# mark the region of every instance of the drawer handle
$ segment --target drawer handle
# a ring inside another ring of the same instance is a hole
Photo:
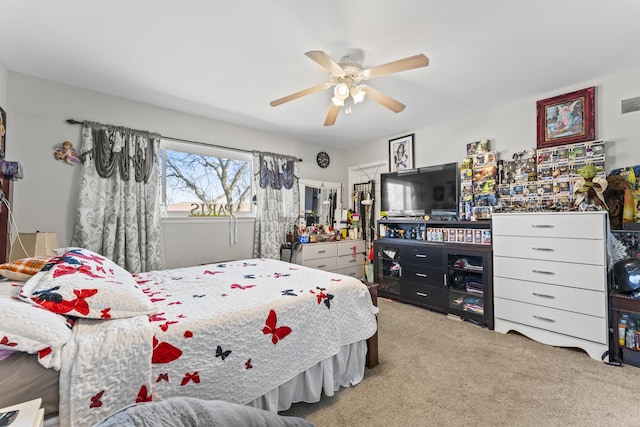
[[[350,260],[347,262],[352,263],[356,262],[356,260]]]
[[[427,258],[427,255],[425,254],[415,254],[415,257],[418,258]]]
[[[553,299],[555,299],[555,296],[551,295],[536,293],[537,292],[532,292],[532,295],[539,297]]]
[[[316,252],[319,254],[327,253],[326,252],[326,250],[320,250]]]
[[[541,251],[552,252],[555,250],[551,248],[544,248],[532,247],[533,250]]]
[[[553,272],[538,270],[532,270],[532,272],[540,274],[553,275],[555,275],[555,273]]]
[[[427,277],[427,274],[423,273],[416,273],[415,275],[419,277],[423,277],[423,278]]]
[[[318,265],[317,268],[320,268],[318,269],[326,267],[326,265],[322,264],[324,265]]]
[[[532,224],[531,227],[536,228],[554,228],[554,226],[553,225],[543,224]]]
[[[548,322],[554,323],[557,322],[553,319],[540,316],[536,315],[533,315],[533,317],[539,320],[545,321]]]
[[[429,295],[426,293],[420,292],[416,292],[416,295],[423,297],[427,297]]]

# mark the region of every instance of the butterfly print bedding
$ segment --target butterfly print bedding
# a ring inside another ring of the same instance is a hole
[[[80,319],[74,330],[74,337],[61,372],[61,381],[69,385],[72,395],[60,406],[66,409],[70,426],[91,424],[119,407],[139,401],[156,401],[176,396],[218,399],[244,404],[256,399],[300,373],[337,353],[342,346],[369,338],[376,331],[375,308],[365,285],[356,279],[274,260],[256,259],[137,274],[134,279],[156,308],[155,313],[126,319],[96,320]],[[61,423],[68,419],[61,413]]]

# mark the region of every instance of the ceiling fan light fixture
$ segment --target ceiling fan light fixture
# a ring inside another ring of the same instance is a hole
[[[331,100],[334,105],[340,107],[344,106],[344,100],[336,97],[335,95]]]
[[[366,94],[364,90],[359,86],[352,86],[350,90],[350,94],[353,99],[355,105],[356,103],[362,102]]]
[[[349,87],[344,83],[340,83],[336,85],[334,89],[334,93],[335,97],[336,97],[343,100],[346,99],[349,95]]]

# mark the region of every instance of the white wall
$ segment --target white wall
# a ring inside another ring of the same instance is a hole
[[[2,62],[0,62],[0,107],[7,109],[7,88],[8,72]]]
[[[53,159],[53,147],[67,140],[79,145],[80,126],[66,124],[65,119],[90,120],[153,131],[164,135],[245,149],[269,151],[298,156],[303,159],[300,176],[309,179],[346,182],[348,167],[388,159],[388,138],[373,141],[368,146],[345,152],[263,133],[211,120],[121,99],[4,70],[0,66],[0,104],[6,81],[7,139],[7,159],[23,163],[25,178],[14,184],[14,214],[20,231],[56,231],[62,246],[71,242],[78,186],[77,179],[80,169]],[[467,143],[487,138],[503,158],[509,159],[513,153],[535,147],[536,133],[536,101],[591,86],[596,86],[596,138],[606,140],[607,169],[640,164],[640,113],[619,117],[620,100],[640,95],[640,68],[545,93],[443,124],[407,131],[415,134],[415,166],[424,166],[463,160]],[[167,267],[184,266],[207,262],[251,257],[253,242],[253,221],[238,221],[238,245],[230,244],[228,220],[224,219],[198,222],[170,221],[164,224]],[[315,162],[315,155],[322,150],[328,151],[332,159],[329,169],[320,169]],[[349,206],[350,191],[345,191],[343,205]]]
[[[167,136],[251,150],[268,151],[302,157],[300,172],[302,178],[334,181],[347,179],[347,167],[345,158],[339,151],[297,140],[279,137],[199,117],[138,103],[9,71],[7,97],[7,159],[20,162],[24,169],[24,179],[14,182],[13,212],[19,230],[26,232],[39,230],[57,232],[61,245],[70,245],[77,199],[79,167],[55,160],[53,156],[54,147],[67,140],[79,148],[80,126],[67,124],[66,119],[89,120],[152,131]],[[230,244],[228,219],[195,220],[190,223],[167,221],[164,225],[167,268],[236,258],[250,258],[252,254],[254,221],[238,221],[238,244]],[[320,150],[327,151],[333,160],[327,169],[318,168],[315,159]],[[0,73],[0,89],[2,85],[2,73]]]
[[[560,88],[552,92],[539,94],[510,104],[491,109],[447,123],[412,130],[398,136],[415,133],[415,166],[419,167],[451,162],[460,162],[465,155],[467,143],[490,138],[492,149],[498,151],[502,159],[511,159],[513,153],[536,147],[536,101],[592,86],[596,86],[596,138],[606,140],[606,171],[620,167],[640,164],[640,113],[632,113],[623,117],[619,114],[620,100],[640,96],[640,68],[634,68],[618,74],[604,76],[597,80],[579,83],[570,87]],[[393,136],[370,143],[366,150],[361,149],[353,150],[348,157],[357,159],[360,164],[381,160],[388,159],[388,140],[397,136]]]

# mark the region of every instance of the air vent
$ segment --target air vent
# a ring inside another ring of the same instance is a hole
[[[626,114],[628,113],[640,111],[640,97],[634,97],[636,98],[632,98],[626,99],[621,101],[621,114]]]

